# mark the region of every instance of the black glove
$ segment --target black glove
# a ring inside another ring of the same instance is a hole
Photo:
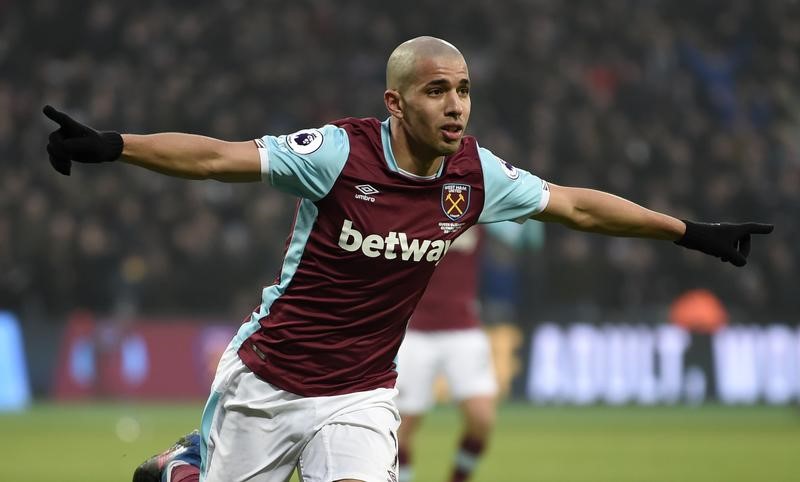
[[[695,249],[712,256],[718,257],[724,262],[730,262],[738,267],[744,266],[750,250],[750,244],[751,234],[768,234],[772,231],[774,226],[769,224],[751,223],[738,224],[730,223],[699,223],[683,220],[686,225],[686,233],[674,243],[690,249]]]
[[[119,133],[111,131],[99,132],[74,120],[66,114],[58,111],[47,104],[43,109],[43,113],[49,118],[59,124],[60,128],[49,135],[47,147],[50,162],[54,169],[64,175],[70,175],[72,161],[87,163],[97,163],[114,161],[120,157],[123,147],[123,139]]]

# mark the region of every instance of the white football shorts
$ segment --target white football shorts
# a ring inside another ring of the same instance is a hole
[[[398,377],[396,387],[399,393],[396,402],[400,412],[413,415],[422,413],[430,409],[434,403],[434,382],[440,374],[444,376],[451,396],[456,402],[478,396],[494,396],[498,389],[494,371],[489,340],[485,332],[479,328],[474,329],[430,331],[408,330],[399,351],[397,362]]]
[[[342,479],[354,479],[369,482],[384,482],[397,480],[397,441],[396,434],[400,419],[393,401],[397,391],[393,389],[380,389],[326,397],[304,397],[281,390],[257,377],[242,363],[235,351],[229,347],[223,355],[217,370],[210,397],[203,414],[202,427],[202,455],[201,482],[287,482],[296,466],[302,482],[329,482]]]

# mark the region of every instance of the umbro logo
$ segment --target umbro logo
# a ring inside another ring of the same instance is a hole
[[[371,195],[379,193],[379,191],[375,188],[370,185],[366,184],[362,184],[364,185],[359,185],[355,186],[355,188],[365,195]]]
[[[375,201],[374,195],[380,193],[377,189],[370,185],[365,184],[354,186],[361,194],[355,194],[354,198],[374,203]]]

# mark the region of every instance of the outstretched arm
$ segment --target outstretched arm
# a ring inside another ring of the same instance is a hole
[[[641,237],[676,241],[685,233],[686,225],[679,219],[647,209],[623,198],[604,192],[590,189],[558,186],[549,182],[550,197],[546,208],[540,213],[531,217],[536,220],[550,222],[557,222],[577,230],[617,236],[634,237]]]
[[[531,217],[536,220],[558,222],[578,230],[618,236],[641,237],[674,241],[678,245],[691,249],[697,250],[738,266],[744,266],[750,251],[751,234],[769,234],[773,229],[773,225],[754,223],[698,223],[679,219],[647,209],[632,202],[605,192],[588,189],[567,187],[549,184],[550,198],[547,207],[541,212]]]
[[[261,180],[261,171],[259,155],[255,141],[229,142],[198,135],[178,133],[159,133],[161,134],[142,135],[122,134],[124,144],[120,160],[167,175],[192,179],[212,179],[228,182],[255,182]]]
[[[260,157],[255,141],[231,142],[197,135],[177,133],[167,133],[147,135],[120,134],[112,131],[99,132],[76,121],[66,114],[58,111],[50,106],[45,106],[44,115],[59,124],[59,128],[50,134],[47,149],[51,163],[56,170],[65,175],[70,175],[72,162],[96,163],[120,160],[168,175],[192,179],[213,179],[230,182],[260,181],[261,177]]]

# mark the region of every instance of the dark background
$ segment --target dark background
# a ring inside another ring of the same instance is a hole
[[[756,239],[751,260],[743,270],[665,242],[604,238],[548,225],[543,248],[515,254],[489,249],[489,264],[514,256],[511,295],[516,321],[524,324],[544,320],[629,320],[660,322],[670,302],[688,289],[705,288],[716,294],[738,323],[798,322],[798,218],[800,214],[800,3],[793,1],[503,1],[418,2],[318,1],[208,2],[0,1],[0,308],[16,312],[24,326],[62,324],[70,312],[83,308],[104,317],[185,315],[239,321],[260,301],[260,289],[276,275],[295,200],[262,184],[240,185],[172,179],[126,165],[76,166],[68,179],[50,169],[45,151],[47,133],[55,127],[40,112],[47,102],[98,128],[137,133],[183,131],[236,140],[293,132],[345,116],[388,117],[382,102],[386,58],[398,43],[423,33],[445,38],[460,48],[468,61],[473,82],[473,112],[468,131],[502,158],[556,184],[600,188],[679,217],[710,221],[762,221],[776,224],[774,234]]]

